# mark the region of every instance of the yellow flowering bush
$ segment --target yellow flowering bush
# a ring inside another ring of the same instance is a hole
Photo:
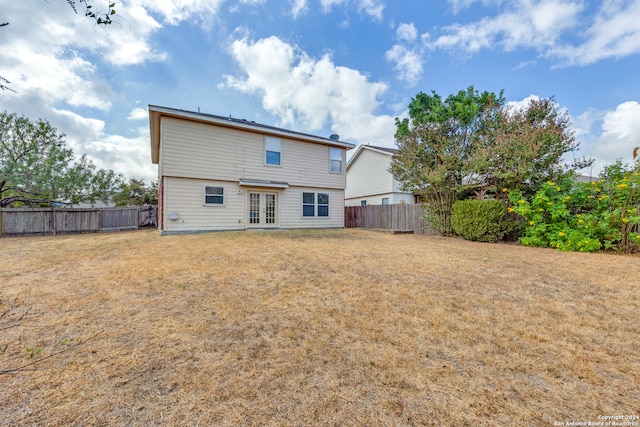
[[[579,183],[572,176],[567,176],[555,182],[549,181],[542,185],[541,189],[528,200],[517,190],[509,191],[509,199],[512,204],[511,210],[518,214],[525,222],[524,234],[519,239],[521,244],[533,246],[553,247],[564,251],[594,251],[602,248],[625,252],[632,252],[640,249],[640,162],[630,167],[618,162],[605,168],[597,182]]]

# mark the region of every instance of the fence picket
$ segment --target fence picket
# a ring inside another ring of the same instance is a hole
[[[412,231],[416,234],[429,234],[430,232],[425,223],[424,216],[424,207],[420,204],[399,204],[395,205],[379,205],[349,206],[345,207],[345,228],[354,228],[379,229],[398,231]]]

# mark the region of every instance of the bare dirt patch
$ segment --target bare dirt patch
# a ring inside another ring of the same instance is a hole
[[[637,256],[565,253],[513,245],[490,245],[429,236],[393,235],[356,230],[218,233],[161,237],[154,231],[92,235],[0,239],[0,425],[247,425],[252,426],[387,425],[512,425],[549,426],[556,422],[598,422],[598,416],[625,414],[640,415],[640,285]]]

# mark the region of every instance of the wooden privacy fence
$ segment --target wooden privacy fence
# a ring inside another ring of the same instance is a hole
[[[11,236],[41,234],[58,234],[111,231],[133,230],[145,227],[155,227],[157,223],[157,206],[141,206],[114,207],[102,208],[6,208],[0,209],[0,236]]]
[[[411,231],[416,234],[427,234],[431,233],[425,223],[424,216],[424,207],[420,204],[399,204],[395,205],[379,205],[349,206],[345,207],[345,228],[353,228],[380,229],[398,231]]]

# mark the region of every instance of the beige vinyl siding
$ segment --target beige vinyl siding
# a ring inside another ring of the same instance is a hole
[[[280,195],[280,228],[340,228],[344,227],[344,190],[332,190],[324,188],[306,188],[294,187],[285,190]],[[302,192],[325,193],[329,193],[329,217],[303,217],[302,212]]]
[[[350,166],[347,174],[346,181],[345,198],[350,199],[372,195],[384,194],[393,192],[392,184],[393,178],[388,169],[392,155],[385,154],[367,149],[363,149],[358,156]]]
[[[245,229],[245,194],[238,194],[239,186],[234,182],[176,178],[167,177],[164,181],[165,185],[164,189],[165,193],[163,214],[164,218],[164,232],[182,232]],[[204,199],[204,186],[224,187],[224,206],[205,206]],[[176,220],[170,220],[169,215],[175,211],[180,217]]]
[[[163,176],[176,176],[200,179],[210,179],[237,182],[240,178],[288,182],[292,186],[301,186],[345,189],[345,173],[329,173],[329,146],[282,138],[280,166],[265,165],[264,134],[250,132],[168,117],[161,117],[162,144],[161,142],[162,172]]]
[[[348,199],[345,200],[345,206],[360,206],[362,201],[365,200],[367,205],[381,205],[383,198],[389,198],[389,204],[414,204],[414,198],[412,194],[406,193],[385,193],[383,194],[373,195],[354,198]]]
[[[392,202],[390,199],[390,204],[415,204],[415,200],[413,194],[405,193],[393,193],[392,198]]]

